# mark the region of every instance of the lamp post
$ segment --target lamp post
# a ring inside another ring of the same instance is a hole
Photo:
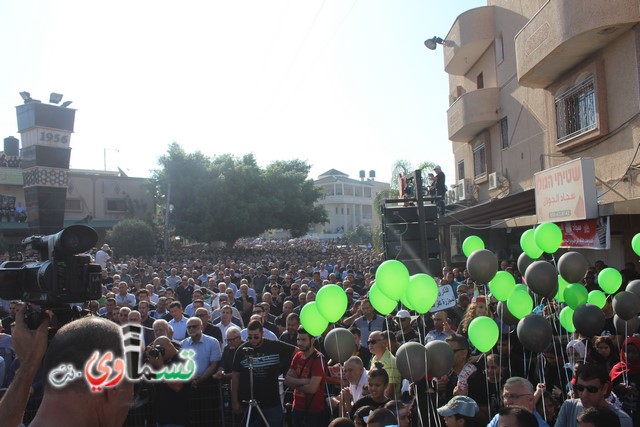
[[[167,194],[165,210],[164,233],[164,247],[165,257],[167,257],[169,246],[169,220],[170,214],[173,210],[174,206],[170,203],[171,189],[171,185],[169,182],[167,190]]]

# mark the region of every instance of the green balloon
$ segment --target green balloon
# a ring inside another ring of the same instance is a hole
[[[438,285],[432,277],[423,273],[412,275],[410,281],[409,288],[407,289],[408,299],[410,303],[419,314],[427,313],[432,307],[438,296]]]
[[[409,300],[408,296],[409,294],[409,289],[407,289],[404,294],[401,298],[400,301],[404,307],[408,309],[408,310],[412,310],[415,311],[415,309]]]
[[[316,337],[322,335],[328,326],[329,322],[318,312],[317,302],[313,301],[304,305],[300,313],[300,318],[301,324],[310,335]]]
[[[393,311],[397,305],[397,301],[389,299],[385,294],[383,294],[380,288],[379,283],[375,282],[371,287],[369,291],[369,299],[373,307],[380,313],[384,315],[387,315]]]
[[[532,312],[533,306],[533,301],[531,297],[528,292],[516,291],[510,297],[507,301],[507,307],[509,311],[512,315],[518,319],[521,319],[528,315]]]
[[[613,268],[608,267],[600,271],[598,275],[598,283],[601,289],[610,294],[614,294],[618,291],[621,286],[622,282],[622,277],[619,271]]]
[[[534,235],[537,246],[545,252],[551,254],[556,252],[562,243],[563,239],[562,231],[559,226],[551,222],[547,222],[539,225],[535,230]]]
[[[569,284],[561,275],[558,275],[558,290],[556,294],[555,299],[559,302],[565,302],[564,296],[564,292],[566,288]]]
[[[403,296],[407,287],[408,287],[410,276],[408,269],[402,262],[395,260],[387,260],[378,267],[375,277],[376,282],[379,286],[381,292],[389,299],[397,301]]]
[[[495,320],[485,316],[480,316],[471,321],[468,328],[468,335],[471,342],[479,351],[483,353],[487,352],[493,348],[497,342],[499,335],[499,330]]]
[[[515,290],[516,285],[514,276],[506,271],[499,271],[489,283],[489,287],[492,294],[498,301],[506,301],[511,295]]]
[[[568,306],[574,310],[588,301],[588,292],[582,284],[575,283],[573,284],[569,284],[565,289],[564,294],[564,298]]]
[[[514,289],[514,292],[523,292],[527,293],[529,292],[529,288],[524,284],[520,283],[521,284],[517,284]]]
[[[322,286],[322,288],[318,291],[316,298],[317,309],[322,316],[329,322],[337,322],[345,314],[348,304],[346,293],[340,286],[333,284]]]
[[[640,233],[637,233],[633,238],[631,243],[633,251],[637,254],[636,255],[640,256]]]
[[[559,319],[561,324],[567,331],[571,333],[575,332],[575,327],[573,323],[573,316],[574,310],[570,307],[565,307],[560,311]]]
[[[594,290],[588,293],[588,301],[586,301],[590,304],[596,305],[597,307],[601,309],[605,306],[606,302],[606,296],[602,291],[598,290]]]
[[[543,250],[537,245],[535,238],[535,232],[533,229],[525,230],[520,239],[520,244],[522,249],[526,254],[530,258],[534,260],[538,259],[542,254]]]
[[[468,237],[463,241],[462,248],[464,255],[468,257],[477,250],[486,249],[483,241],[480,237],[472,235]]]

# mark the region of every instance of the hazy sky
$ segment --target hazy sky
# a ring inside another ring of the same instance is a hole
[[[453,177],[453,157],[447,135],[448,84],[440,45],[436,51],[427,50],[422,42],[435,35],[444,37],[459,14],[471,8],[486,5],[486,1],[472,0],[365,0],[125,1],[19,0],[0,3],[0,57],[4,58],[0,83],[0,137],[18,136],[14,107],[22,102],[18,92],[29,91],[33,98],[48,101],[49,92],[60,92],[77,109],[75,131],[72,137],[71,168],[103,169],[105,160],[109,171],[120,167],[132,176],[148,176],[173,140],[189,152],[199,150],[208,155],[254,153],[262,167],[275,160],[299,158],[310,162],[312,178],[333,167],[357,179],[359,170],[376,170],[378,180],[390,181],[393,160],[408,159],[416,165],[426,160],[438,163]]]

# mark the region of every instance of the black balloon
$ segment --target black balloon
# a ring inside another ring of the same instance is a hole
[[[640,298],[635,294],[631,292],[625,291],[621,291],[613,297],[612,306],[615,313],[623,320],[628,320],[637,317],[638,313],[640,310]]]
[[[449,373],[453,365],[454,352],[450,346],[444,341],[436,340],[430,342],[426,345],[427,355],[427,372],[432,375],[437,377]]]
[[[614,325],[618,334],[619,335],[630,336],[637,332],[640,327],[640,318],[636,317],[630,319],[630,320],[626,321],[622,319],[618,316],[614,314]]]
[[[629,292],[631,292],[640,297],[640,280],[636,279],[637,280],[630,281],[627,285],[625,290]]]
[[[494,253],[486,249],[480,249],[482,250],[477,250],[470,255],[467,260],[467,268],[471,277],[479,284],[486,284],[496,275],[498,268],[498,260]]]
[[[529,265],[531,265],[535,260],[531,258],[524,252],[518,257],[517,266],[517,267],[521,275],[524,276]]]
[[[558,275],[556,269],[551,263],[544,261],[534,261],[527,269],[524,277],[527,285],[533,292],[540,296],[548,298],[553,298],[556,294],[558,290]]]
[[[417,342],[407,342],[399,347],[396,353],[396,361],[397,367],[402,377],[414,382],[421,380],[426,376],[426,370],[427,352],[426,347]]]
[[[589,263],[585,256],[577,252],[567,252],[558,259],[558,270],[561,276],[569,283],[580,283],[583,279],[589,267]]]
[[[603,310],[592,304],[584,304],[575,309],[573,316],[573,322],[577,332],[587,337],[593,337],[600,334],[604,328],[606,319]]]
[[[546,349],[552,341],[553,337],[552,329],[550,324],[543,316],[536,314],[529,314],[520,320],[517,327],[517,336],[524,347],[533,352],[540,353]]]
[[[325,336],[324,346],[327,353],[332,360],[342,363],[351,357],[355,350],[355,342],[353,334],[349,330],[342,328],[334,328]]]
[[[506,302],[499,301],[497,305],[497,313],[499,317],[505,324],[510,325],[515,325],[519,323],[519,319],[512,315],[507,306]]]

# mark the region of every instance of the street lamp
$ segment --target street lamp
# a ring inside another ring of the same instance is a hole
[[[169,182],[167,190],[167,194],[165,210],[164,239],[164,244],[165,258],[168,254],[169,240],[169,221],[170,213],[172,213],[174,209],[174,205],[170,204],[171,190],[171,185]]]

